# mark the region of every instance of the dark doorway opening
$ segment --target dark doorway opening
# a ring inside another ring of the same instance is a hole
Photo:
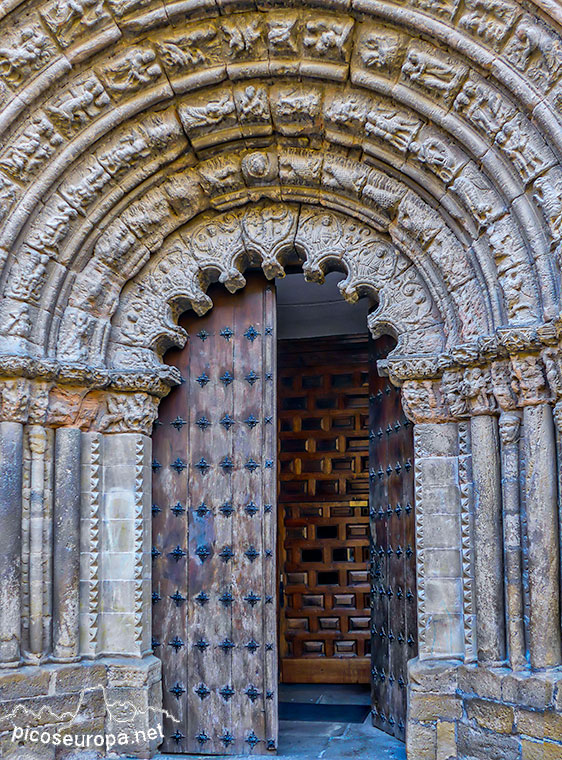
[[[369,344],[366,335],[278,341],[278,462],[279,482],[278,507],[279,563],[281,585],[280,604],[280,659],[282,683],[370,683],[369,486]]]

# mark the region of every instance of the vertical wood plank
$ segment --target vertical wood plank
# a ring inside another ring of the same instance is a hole
[[[372,707],[373,725],[403,740],[405,736],[407,697],[407,661],[417,655],[417,614],[416,610],[413,463],[413,428],[403,413],[399,390],[392,387],[387,379],[377,376],[376,360],[385,356],[391,348],[391,341],[386,337],[371,344],[371,386],[370,451],[371,495],[370,507],[372,544],[373,601],[372,614]]]
[[[188,349],[172,353],[169,360],[179,367],[186,381],[163,402],[154,440],[155,458],[159,457],[155,473],[154,499],[159,501],[154,520],[156,546],[154,587],[157,597],[154,616],[155,650],[163,660],[165,703],[179,723],[165,722],[165,751],[204,754],[237,754],[275,749],[277,740],[276,683],[277,649],[275,630],[275,481],[275,292],[262,276],[249,274],[247,287],[235,297],[218,288],[212,293],[214,308],[204,317],[185,316],[181,323],[190,335]],[[180,587],[181,603],[170,599]],[[179,410],[183,424],[174,424]]]
[[[187,702],[177,697],[171,690],[187,688],[187,617],[186,601],[188,594],[186,557],[176,559],[169,554],[177,548],[187,552],[187,467],[179,469],[180,462],[187,465],[188,415],[188,387],[187,370],[189,363],[190,341],[182,351],[168,352],[167,361],[180,369],[185,382],[162,400],[153,432],[152,538],[153,542],[152,637],[153,652],[162,660],[164,713],[163,718],[164,742],[161,749],[167,752],[187,751]]]

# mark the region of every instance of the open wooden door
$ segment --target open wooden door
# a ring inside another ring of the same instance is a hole
[[[413,447],[413,429],[402,409],[399,389],[393,386],[387,378],[379,377],[376,368],[376,360],[385,357],[393,346],[389,338],[371,342],[370,373],[370,418],[369,445],[372,602],[371,652],[372,702],[373,725],[404,741],[407,703],[407,661],[417,655],[417,627]]]
[[[186,316],[180,321],[190,337],[184,350],[171,352],[167,360],[179,368],[185,381],[162,402],[153,437],[153,650],[163,663],[165,753],[238,754],[275,750],[277,742],[276,541],[276,463],[275,291],[262,275],[249,275],[247,287],[234,296],[219,288],[213,293],[214,307],[205,317]]]

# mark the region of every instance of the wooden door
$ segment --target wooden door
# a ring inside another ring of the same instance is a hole
[[[282,341],[279,345],[279,493],[280,563],[284,587],[280,620],[280,637],[282,676],[284,682],[368,683],[370,670],[370,635],[368,423],[369,411],[368,342],[366,337]]]
[[[372,724],[404,741],[405,735],[407,696],[407,661],[417,655],[416,561],[415,552],[414,482],[413,461],[413,427],[403,413],[399,389],[393,386],[387,378],[379,377],[375,369],[377,359],[385,357],[392,346],[390,339],[385,338],[371,343],[370,404],[370,495],[372,601]]]
[[[274,750],[277,742],[276,545],[276,460],[275,295],[273,286],[260,275],[249,275],[247,287],[234,296],[219,288],[211,294],[215,305],[205,317],[186,316],[180,321],[190,336],[185,348],[166,357],[180,370],[185,382],[163,400],[153,438],[153,650],[162,661],[164,706],[170,717],[164,719],[165,753],[241,754]]]

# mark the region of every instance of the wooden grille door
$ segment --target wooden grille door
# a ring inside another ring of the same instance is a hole
[[[275,289],[260,275],[249,275],[247,287],[234,296],[221,289],[213,293],[214,307],[205,317],[188,316],[180,321],[190,336],[185,349],[171,353],[169,361],[179,368],[185,381],[162,402],[153,442],[153,650],[162,659],[164,707],[174,719],[164,719],[164,752],[207,754],[242,754],[275,750],[277,741],[276,548],[276,468]]]
[[[368,424],[369,407],[368,366],[368,342],[366,337],[283,341],[278,345],[279,388],[280,566],[283,570],[284,589],[280,631],[282,678],[283,682],[369,682],[370,664],[370,634]]]
[[[417,655],[417,626],[413,447],[413,429],[402,409],[399,389],[393,386],[387,378],[379,377],[376,371],[376,360],[385,357],[391,347],[390,339],[385,338],[371,343],[370,402],[370,514],[372,543],[371,552],[373,592],[372,617],[372,704],[373,725],[404,741],[407,703],[407,661]]]

